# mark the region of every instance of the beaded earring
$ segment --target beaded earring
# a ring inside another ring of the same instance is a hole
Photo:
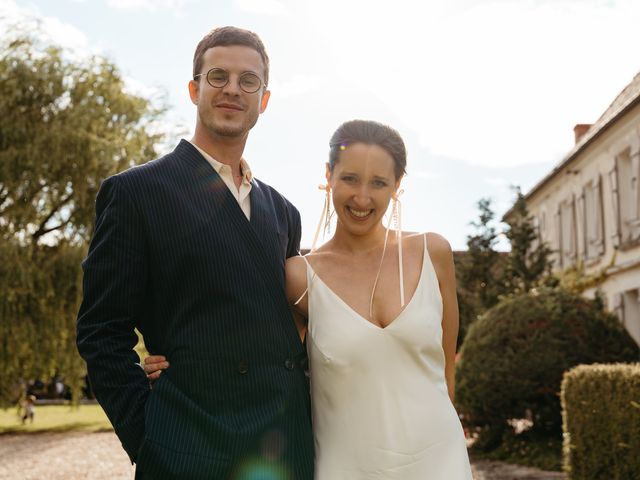
[[[319,190],[325,190],[325,198],[323,207],[321,215],[315,231],[311,248],[312,252],[316,250],[316,246],[320,232],[322,226],[323,234],[323,240],[330,232],[330,228],[331,218],[333,214],[331,211],[331,188],[328,183],[324,185],[319,185]]]

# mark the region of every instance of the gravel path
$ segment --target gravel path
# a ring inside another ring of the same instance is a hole
[[[0,479],[25,480],[133,480],[134,471],[116,436],[112,432],[98,433],[78,433],[13,434],[0,435]],[[497,462],[479,461],[473,463],[474,480],[560,480],[565,478],[562,474],[503,464]]]

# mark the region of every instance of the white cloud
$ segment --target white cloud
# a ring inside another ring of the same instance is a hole
[[[483,179],[485,183],[495,187],[501,187],[510,185],[510,181],[504,178],[494,177],[487,177]]]
[[[283,97],[281,98],[300,96],[319,89],[322,84],[322,79],[306,74],[297,73],[286,79],[274,78],[270,79],[269,89],[277,93],[278,97]]]
[[[261,15],[278,16],[290,16],[290,11],[281,0],[235,0],[236,5],[242,10],[252,13]]]
[[[108,7],[120,10],[149,10],[154,11],[158,9],[173,9],[181,13],[186,3],[186,0],[107,0],[106,3]]]
[[[79,56],[90,54],[87,37],[77,28],[54,17],[44,16],[35,6],[18,6],[14,0],[3,0],[0,4],[0,28],[6,32],[5,39],[25,34],[30,35],[38,35],[43,41],[61,46]]]
[[[397,0],[392,10],[377,0],[345,2],[341,0],[325,0],[306,7],[307,22],[324,41],[326,53],[321,62],[330,61],[334,70],[348,81],[355,78],[353,88],[365,89],[400,120],[404,132],[408,129],[419,138],[422,145],[435,155],[457,158],[471,164],[498,167],[551,161],[563,156],[572,146],[574,124],[594,122],[640,68],[637,53],[637,20],[640,16],[640,3],[631,0],[607,1],[566,1],[531,0],[518,2],[467,0],[464,5]]]
[[[442,175],[439,173],[427,171],[409,171],[409,178],[414,177],[412,178],[417,178],[429,180],[434,180],[442,178]]]

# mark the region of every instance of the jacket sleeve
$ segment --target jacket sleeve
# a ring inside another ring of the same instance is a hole
[[[144,230],[139,214],[121,180],[117,177],[111,177],[102,184],[96,200],[96,220],[95,231],[87,257],[83,263],[83,299],[77,319],[77,344],[80,354],[86,362],[91,385],[97,399],[105,411],[130,459],[134,462],[144,437],[144,407],[150,391],[149,382],[139,364],[140,360],[134,349],[138,339],[134,329],[144,312],[144,301],[148,284],[148,255]]]
[[[288,204],[288,213],[289,217],[288,222],[288,242],[286,259],[287,258],[300,255],[301,226],[301,220],[299,212],[292,204]]]

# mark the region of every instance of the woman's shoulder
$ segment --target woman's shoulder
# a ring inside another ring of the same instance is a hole
[[[450,244],[446,238],[440,234],[435,232],[403,232],[403,242],[415,247],[416,248],[422,248],[422,244],[426,242],[427,249],[431,257],[434,261],[437,260],[448,261],[452,256],[452,250]]]
[[[435,232],[414,232],[402,231],[403,238],[403,242],[409,242],[417,244],[423,242],[425,238],[430,251],[431,251],[432,247],[436,250],[445,249],[443,250],[451,249],[450,245],[446,238],[440,234]]]
[[[288,277],[292,273],[302,273],[306,271],[306,265],[305,258],[301,255],[298,255],[287,258],[285,264],[285,271]]]

